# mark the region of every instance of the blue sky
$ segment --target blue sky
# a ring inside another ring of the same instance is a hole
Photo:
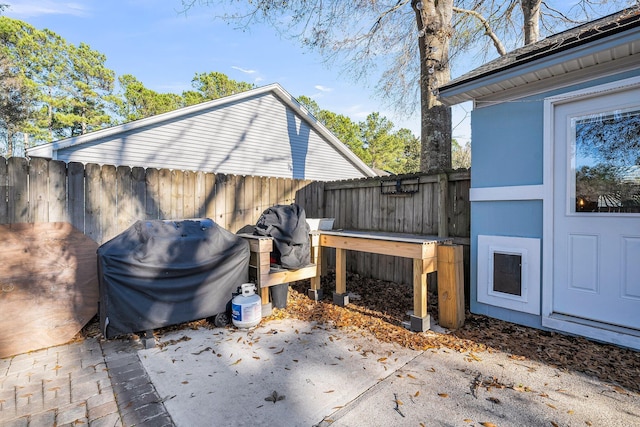
[[[379,112],[390,119],[398,128],[406,127],[419,137],[420,122],[418,113],[407,117],[396,114],[375,97],[375,81],[354,81],[342,75],[339,65],[329,68],[316,53],[305,50],[295,41],[280,38],[270,26],[254,26],[248,31],[238,30],[215,17],[216,7],[197,7],[183,15],[180,0],[88,0],[80,1],[50,0],[3,0],[11,6],[5,12],[6,16],[22,20],[39,29],[48,28],[74,44],[83,42],[107,56],[107,67],[115,71],[116,75],[132,74],[147,87],[156,91],[180,93],[192,87],[190,83],[195,73],[218,71],[235,80],[250,82],[260,86],[272,83],[279,83],[294,96],[306,95],[312,98],[324,109],[349,116],[353,121],[363,121],[370,112]],[[454,129],[454,138],[463,143],[469,140],[469,120],[464,118],[470,106],[454,110],[454,126],[464,121]]]

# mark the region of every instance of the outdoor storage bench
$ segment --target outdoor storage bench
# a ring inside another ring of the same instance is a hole
[[[294,270],[282,268],[283,267],[271,263],[271,254],[273,251],[273,238],[266,236],[262,236],[250,234],[238,234],[238,236],[244,238],[249,242],[250,248],[249,275],[250,280],[254,281],[259,288],[263,307],[263,315],[268,315],[269,299],[269,287],[277,285],[305,279],[319,280],[319,233],[313,231],[310,235],[310,263],[302,268]]]

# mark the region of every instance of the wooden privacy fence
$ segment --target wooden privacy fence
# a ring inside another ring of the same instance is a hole
[[[4,190],[4,197],[0,197],[0,224],[67,221],[98,243],[102,244],[126,229],[137,220],[152,219],[183,219],[208,217],[233,233],[246,224],[254,224],[265,209],[276,204],[290,204],[297,200],[312,217],[321,213],[318,207],[322,205],[322,184],[306,180],[231,175],[149,168],[71,163],[36,158],[29,160],[12,156],[7,160],[0,156],[0,185]]]
[[[411,233],[452,237],[453,241],[465,246],[465,277],[468,283],[470,220],[469,187],[469,171],[435,175],[422,174],[328,182],[265,177],[244,176],[136,167],[73,163],[42,159],[0,158],[0,224],[67,221],[100,245],[125,230],[137,220],[152,219],[183,219],[208,217],[233,233],[246,224],[255,224],[261,213],[270,206],[296,202],[304,208],[308,218],[335,217],[334,228]],[[413,283],[410,261],[388,256],[359,253],[349,254],[348,269],[365,276],[401,283]]]
[[[329,182],[324,185],[324,201],[323,212],[326,217],[335,217],[334,228],[395,232],[451,237],[454,243],[464,245],[465,273],[466,290],[468,294],[469,262],[470,210],[469,196],[470,174],[467,170],[463,171],[429,175],[421,174],[384,177],[355,180]],[[347,260],[348,268],[364,276],[406,284],[412,283],[411,269],[411,260],[390,256],[362,253],[350,253]]]

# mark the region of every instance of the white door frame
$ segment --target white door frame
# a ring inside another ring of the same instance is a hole
[[[640,350],[640,335],[632,332],[628,333],[620,327],[620,330],[606,329],[596,322],[578,322],[569,316],[553,314],[553,295],[554,247],[553,243],[554,223],[554,204],[553,200],[554,182],[554,110],[556,106],[569,102],[594,98],[605,92],[612,93],[640,87],[640,76],[581,90],[566,93],[559,96],[547,98],[544,102],[544,134],[543,216],[543,241],[542,300],[542,326],[561,331]]]

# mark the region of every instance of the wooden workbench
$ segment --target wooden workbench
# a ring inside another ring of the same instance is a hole
[[[349,303],[346,288],[346,251],[349,250],[401,257],[413,259],[413,295],[414,305],[409,327],[413,331],[423,331],[430,328],[430,317],[427,312],[427,274],[439,270],[455,271],[460,269],[448,268],[449,264],[462,267],[462,251],[449,251],[449,248],[455,248],[451,243],[451,239],[401,233],[394,233],[342,230],[320,231],[319,242],[320,248],[327,247],[336,248],[336,288],[333,298],[334,303],[343,306]],[[443,274],[439,279],[439,287],[459,289],[462,283],[449,283],[453,281],[457,282],[462,280],[459,274]],[[319,291],[320,281],[320,269],[317,269],[317,277],[311,284],[310,295]],[[320,262],[319,255],[316,255],[316,263]]]
[[[249,242],[250,250],[249,277],[258,286],[263,306],[263,317],[270,313],[269,287],[280,284],[288,283],[299,280],[307,279],[311,279],[312,283],[312,287],[319,288],[320,270],[317,266],[319,254],[319,234],[313,231],[310,235],[311,242],[310,251],[310,259],[308,265],[296,270],[292,270],[281,268],[270,263],[270,255],[273,250],[273,238],[265,236],[261,236],[250,234],[238,234],[238,236],[244,238]]]

